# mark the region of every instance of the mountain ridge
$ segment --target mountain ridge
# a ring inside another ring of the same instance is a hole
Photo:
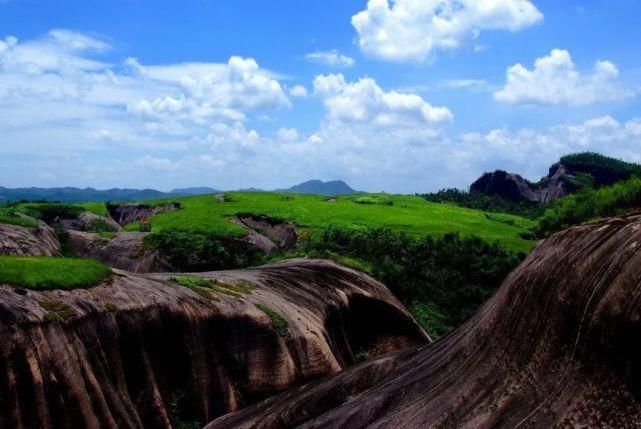
[[[166,192],[150,189],[113,188],[100,190],[90,187],[83,188],[73,187],[56,187],[48,188],[32,187],[12,188],[0,187],[0,202],[12,200],[51,201],[57,201],[69,203],[76,202],[105,202],[109,201],[130,202],[153,199],[166,198],[174,196],[191,196],[218,193],[223,191],[210,187],[195,187],[179,188]],[[285,189],[278,189],[273,192],[287,192],[323,195],[341,195],[358,193],[343,181],[339,180],[325,182],[318,180],[310,180]],[[252,192],[271,192],[252,187],[239,191]]]

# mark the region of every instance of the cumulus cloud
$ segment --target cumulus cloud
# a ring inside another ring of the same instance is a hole
[[[306,87],[301,85],[297,85],[289,89],[289,93],[291,97],[300,98],[304,98],[308,96],[308,92]]]
[[[330,51],[319,51],[307,54],[306,59],[310,61],[319,63],[330,66],[337,67],[350,67],[355,64],[355,60],[350,57],[340,53],[338,50],[335,49]]]
[[[425,126],[435,126],[451,121],[453,116],[449,109],[445,107],[435,107],[416,94],[398,92],[394,91],[386,92],[371,78],[362,78],[355,82],[347,82],[342,74],[318,75],[314,81],[314,93],[323,99],[327,112],[326,119],[330,122],[345,124],[366,124],[377,127],[386,127],[403,128],[414,127],[418,124]]]
[[[494,93],[494,97],[497,101],[513,104],[538,105],[586,105],[604,101],[617,101],[631,97],[633,93],[620,85],[618,81],[619,70],[614,64],[608,61],[597,61],[592,72],[581,73],[576,67],[569,52],[565,50],[555,49],[547,56],[536,59],[532,71],[520,64],[516,64],[507,70],[507,81],[504,87]]]
[[[352,17],[352,23],[358,34],[358,42],[361,49],[365,54],[385,60],[398,61],[424,61],[437,51],[456,49],[476,39],[482,30],[498,30],[517,31],[535,24],[543,20],[543,15],[531,1],[525,0],[369,0],[365,9]]]

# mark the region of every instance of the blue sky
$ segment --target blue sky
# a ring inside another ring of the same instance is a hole
[[[591,150],[641,162],[641,56],[640,1],[415,0],[197,1],[50,1],[0,0],[0,186],[39,186],[148,187],[163,189],[190,186],[279,188],[310,179],[343,179],[359,190],[412,193],[456,186],[465,187],[484,171],[503,167],[537,180],[558,157],[569,152]]]

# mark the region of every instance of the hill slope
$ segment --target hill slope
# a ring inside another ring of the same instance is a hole
[[[264,215],[274,220],[285,220],[293,222],[299,229],[315,231],[332,226],[354,228],[383,227],[415,236],[434,235],[438,236],[453,232],[459,232],[463,235],[475,235],[492,242],[497,240],[512,250],[529,251],[533,246],[533,242],[522,239],[519,235],[534,224],[530,221],[516,216],[493,214],[452,206],[430,203],[419,197],[382,195],[344,196],[333,198],[311,195],[297,195],[274,193],[226,193],[224,203],[211,196],[182,197],[171,199],[180,203],[182,209],[156,215],[151,218],[152,231],[187,229],[214,232],[223,236],[240,236],[246,231],[234,222],[239,215]],[[137,224],[131,224],[128,229],[137,231]],[[163,200],[157,200],[151,204],[162,204]]]

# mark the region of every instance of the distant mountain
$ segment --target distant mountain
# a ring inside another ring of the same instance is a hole
[[[71,187],[55,188],[17,188],[13,189],[0,187],[0,201],[15,200],[76,202],[83,202],[87,201],[94,202],[114,201],[125,202],[136,201],[185,195],[196,195],[206,193],[215,193],[216,191],[210,188],[197,188],[177,189],[168,193],[150,189],[119,189],[97,190],[93,188],[83,188],[85,189]]]
[[[290,188],[281,190],[279,191],[283,192],[302,193],[332,196],[335,195],[342,195],[358,193],[343,181],[340,180],[324,182],[320,180],[311,180],[294,186]]]
[[[499,170],[490,173],[486,173],[471,185],[470,192],[502,197],[507,200],[515,202],[526,200],[536,203],[547,203],[553,200],[575,192],[586,187],[595,188],[612,185],[617,182],[628,179],[633,176],[641,176],[641,165],[627,162],[595,153],[587,152],[564,156],[556,163],[550,167],[548,174],[536,183],[530,182],[518,175]]]
[[[193,195],[200,195],[216,193],[222,192],[221,191],[208,187],[191,187],[189,188],[185,188],[175,189],[169,192],[169,194],[176,195],[186,196]]]

